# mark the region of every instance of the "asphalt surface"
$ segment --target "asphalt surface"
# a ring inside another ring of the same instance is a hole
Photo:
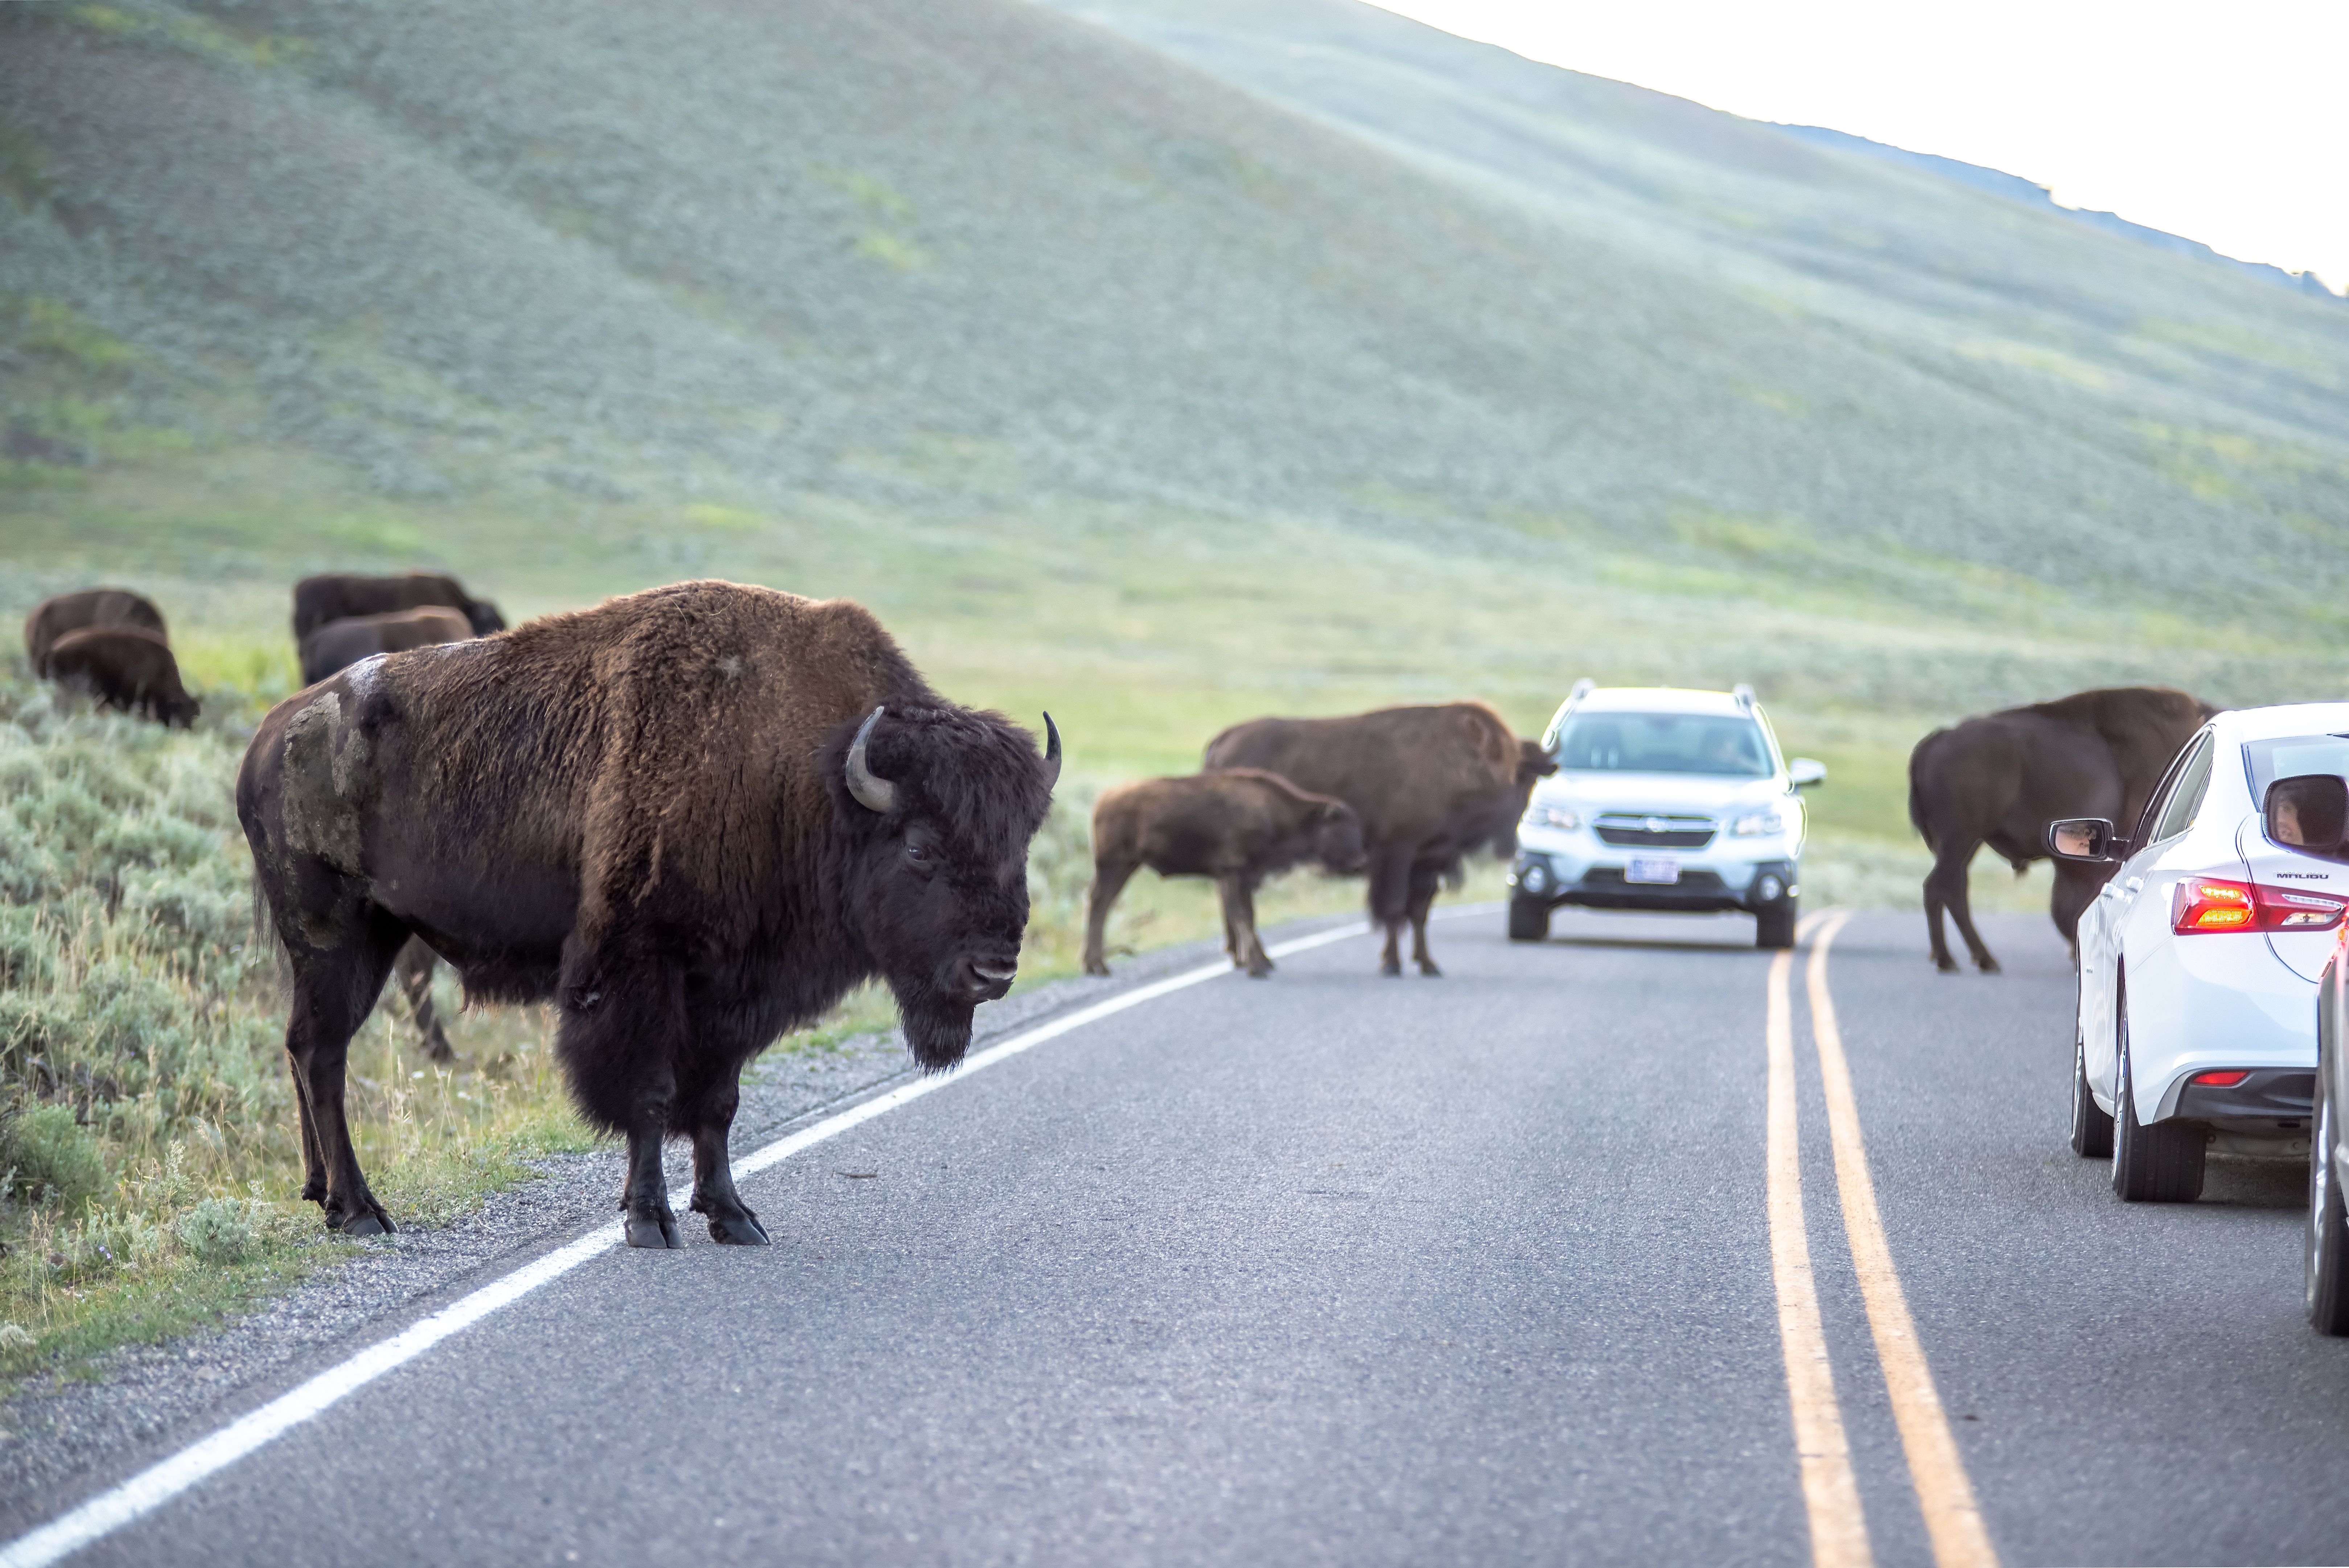
[[[1772,1276],[1763,1161],[1764,976],[1748,922],[1561,915],[1547,944],[1507,944],[1495,912],[1435,928],[1445,980],[1379,980],[1361,938],[1288,957],[1273,980],[1216,979],[1086,1026],[824,1142],[746,1184],[777,1246],[612,1253],[529,1295],[83,1553],[87,1563],[1809,1562]],[[2219,1162],[2201,1204],[2126,1208],[2064,1144],[2071,982],[2067,957],[2043,919],[1986,922],[2005,975],[1936,976],[1917,916],[1868,915],[1844,930],[1829,969],[1891,1252],[1992,1541],[2008,1563],[2349,1561],[2349,1345],[2314,1339],[2299,1317],[2299,1172]],[[1848,1257],[1798,970],[1794,993],[1807,1230],[1835,1379],[1877,1562],[1931,1560]],[[76,1480],[0,1509],[12,1535],[179,1448],[334,1358],[325,1354]]]

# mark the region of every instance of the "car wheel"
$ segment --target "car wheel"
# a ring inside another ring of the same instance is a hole
[[[1761,907],[1756,913],[1756,947],[1766,950],[1783,950],[1795,946],[1798,908],[1795,899],[1788,898]]]
[[[2199,1123],[2172,1119],[2146,1126],[2137,1119],[2127,1006],[2124,993],[2116,1027],[2118,1059],[2116,1104],[2114,1118],[2114,1191],[2127,1202],[2182,1202],[2195,1201],[2200,1194],[2208,1141],[2207,1130]]]
[[[2086,1077],[2085,1060],[2085,1041],[2075,1036],[2075,1071],[2071,1094],[2071,1148],[2083,1159],[2109,1159],[2114,1156],[2115,1123],[2113,1116],[2097,1106]]]
[[[1541,901],[1519,897],[1511,899],[1508,910],[1507,934],[1510,940],[1519,942],[1539,942],[1545,940],[1548,933],[1550,913],[1549,906]]]
[[[2336,1140],[2335,1114],[2326,1065],[2320,1061],[2311,1154],[2308,1226],[2305,1240],[2305,1304],[2310,1322],[2318,1333],[2333,1336],[2349,1336],[2349,1209],[2332,1167],[2332,1150]]]

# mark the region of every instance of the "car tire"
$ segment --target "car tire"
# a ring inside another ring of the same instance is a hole
[[[1786,950],[1795,946],[1798,911],[1796,899],[1787,898],[1756,910],[1756,947],[1764,950]]]
[[[2071,1105],[2071,1148],[2082,1159],[2111,1159],[2115,1151],[2115,1123],[2113,1116],[2097,1106],[2085,1075],[2084,1041],[2075,1036],[2075,1051]]]
[[[2305,1305],[2311,1325],[2319,1334],[2334,1336],[2349,1336],[2349,1208],[2332,1167],[2331,1150],[2337,1138],[2328,1066],[2320,1059],[2312,1135],[2309,1212],[2304,1251]]]
[[[1540,942],[1547,937],[1551,911],[1547,903],[1538,900],[1517,897],[1512,899],[1508,906],[1507,936],[1513,942]]]
[[[2208,1130],[2199,1123],[2173,1119],[2145,1126],[2137,1119],[2126,996],[2125,991],[2119,1006],[2116,1030],[2118,1055],[2114,1135],[2113,1186],[2116,1194],[2125,1202],[2188,1202],[2199,1198],[2208,1143]]]

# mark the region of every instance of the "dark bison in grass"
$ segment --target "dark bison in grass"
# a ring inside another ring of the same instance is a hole
[[[1936,858],[1923,885],[1932,959],[1944,973],[1959,968],[1946,944],[1942,912],[1950,911],[1978,969],[1995,974],[1999,966],[1971,922],[1967,871],[1977,850],[1986,843],[2022,873],[2033,861],[2049,856],[2044,841],[2048,821],[2067,817],[2104,817],[2126,827],[2132,825],[2183,744],[2218,710],[2182,691],[2160,687],[2096,689],[2050,701],[1976,717],[1926,736],[1913,749],[1909,764],[1911,820]],[[2075,943],[2078,917],[2110,874],[2111,867],[2057,861],[2050,914],[2067,942]]]
[[[201,709],[198,700],[184,690],[173,654],[162,634],[131,624],[86,627],[60,636],[47,653],[48,676],[59,685],[86,691],[98,705],[141,715],[157,722],[181,727],[190,727]]]
[[[1212,877],[1217,883],[1229,954],[1253,976],[1267,976],[1274,968],[1257,934],[1252,897],[1265,878],[1309,861],[1336,874],[1357,873],[1365,863],[1361,823],[1352,809],[1336,798],[1306,792],[1278,775],[1255,769],[1233,769],[1192,776],[1143,780],[1114,789],[1102,797],[1092,816],[1095,872],[1089,902],[1083,966],[1088,974],[1107,975],[1102,936],[1109,911],[1128,880],[1143,866],[1162,874]]]
[[[449,606],[433,606],[329,622],[302,640],[299,650],[304,685],[312,685],[371,655],[470,639],[476,634],[464,614]],[[431,989],[436,964],[431,950],[413,936],[401,948],[395,964],[395,975],[428,1056],[436,1062],[453,1062],[456,1055],[438,1017]]]
[[[1506,860],[1516,850],[1516,829],[1536,780],[1557,769],[1536,743],[1518,738],[1496,712],[1480,701],[1392,708],[1332,718],[1259,718],[1229,728],[1211,741],[1205,757],[1209,770],[1249,766],[1277,773],[1305,790],[1344,799],[1361,818],[1366,855],[1371,916],[1386,930],[1381,973],[1400,975],[1399,934],[1406,922],[1412,929],[1414,962],[1424,975],[1439,975],[1424,937],[1428,912],[1440,882],[1458,882],[1466,856],[1484,848]]]
[[[484,999],[554,1001],[559,1057],[582,1112],[628,1140],[625,1234],[631,1246],[678,1246],[659,1157],[666,1135],[692,1140],[697,1210],[719,1242],[761,1244],[766,1234],[734,1189],[726,1147],[742,1065],[786,1028],[816,1016],[857,982],[878,975],[893,988],[916,1060],[934,1072],[962,1059],[977,1006],[1009,988],[1027,918],[1026,854],[1060,770],[1060,747],[1048,717],[1046,752],[1001,716],[957,707],[934,693],[882,626],[860,605],[707,581],[657,589],[528,624],[505,636],[410,651],[360,664],[281,704],[263,720],[241,768],[236,797],[264,900],[290,966],[289,1056],[297,1090],[310,1197],[346,1235],[390,1228],[354,1156],[343,1101],[346,1050],[404,942],[419,935]]]
[[[472,638],[477,634],[467,615],[455,608],[437,605],[330,621],[301,639],[299,653],[304,685],[311,685],[368,656]]]
[[[297,646],[320,627],[331,622],[429,606],[451,607],[465,615],[474,635],[485,636],[505,629],[505,622],[494,603],[472,598],[454,577],[440,574],[410,573],[396,575],[320,574],[303,579],[294,589],[293,632]]]
[[[41,603],[28,617],[26,625],[26,644],[32,674],[37,678],[50,677],[49,656],[57,640],[69,633],[91,627],[123,626],[140,628],[168,639],[168,629],[161,613],[150,600],[131,591],[116,588],[94,588],[55,596]]]

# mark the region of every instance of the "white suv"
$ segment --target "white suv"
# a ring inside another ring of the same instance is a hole
[[[1825,780],[1825,767],[1806,758],[1786,761],[1750,687],[1723,693],[1670,688],[1599,688],[1588,679],[1578,682],[1552,721],[1542,742],[1559,771],[1536,786],[1518,831],[1520,850],[1510,878],[1509,936],[1537,942],[1547,936],[1551,910],[1563,903],[1606,909],[1693,912],[1748,911],[1757,917],[1757,946],[1780,949],[1794,945],[1806,811],[1797,791]]]

